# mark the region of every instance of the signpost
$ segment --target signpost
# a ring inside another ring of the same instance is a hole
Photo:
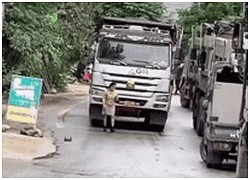
[[[7,120],[25,123],[32,124],[36,124],[37,120],[38,108],[39,108],[40,100],[42,85],[42,79],[13,75],[12,77],[11,88],[9,98],[8,108],[6,118]]]

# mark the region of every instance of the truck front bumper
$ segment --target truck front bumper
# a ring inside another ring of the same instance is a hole
[[[207,139],[209,146],[207,147],[212,148],[209,150],[216,152],[227,152],[232,154],[232,156],[237,156],[238,147],[239,139],[237,138],[227,139],[215,137],[211,137],[211,136],[207,138]]]
[[[144,118],[145,123],[148,119],[149,120],[148,123],[151,124],[160,125],[164,125],[166,121],[168,113],[164,110],[148,109],[144,108],[132,107],[121,106],[117,105],[115,114],[117,119],[119,120],[119,117],[123,117],[140,118]],[[102,104],[98,103],[90,103],[89,108],[89,115],[91,119],[97,119],[101,120],[103,119],[102,108]]]

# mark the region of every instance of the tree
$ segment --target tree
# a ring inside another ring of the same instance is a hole
[[[103,3],[102,10],[103,8],[103,14],[107,16],[115,17],[128,18],[138,18],[143,17],[149,20],[154,20],[161,19],[163,16],[165,12],[165,8],[163,5],[163,3],[154,3],[136,2],[138,3],[122,2],[111,3],[107,2],[109,3]]]
[[[61,58],[62,53],[61,50],[61,46],[63,42],[63,39],[60,35],[60,29],[57,12],[57,3],[15,3],[13,7],[10,11],[8,15],[9,21],[6,22],[4,26],[4,34],[7,38],[9,42],[9,47],[13,49],[15,53],[20,54],[19,58],[15,59],[16,65],[26,71],[25,74],[30,76],[43,78],[47,80],[51,85],[55,85],[57,87],[61,87],[65,84],[62,80],[64,79],[63,74],[63,61]],[[12,65],[7,57],[6,61],[11,65]]]
[[[242,4],[237,2],[216,3],[212,2],[208,2],[204,3],[194,3],[192,7],[189,9],[180,10],[178,13],[179,15],[179,19],[178,23],[182,26],[184,27],[184,31],[185,35],[183,38],[185,48],[187,45],[187,41],[191,36],[191,29],[192,25],[199,25],[202,23],[214,23],[215,20],[224,20],[235,19],[235,17],[239,17],[241,15],[242,9]]]
[[[13,7],[8,11],[6,21],[4,25],[4,39],[5,39],[3,55],[6,63],[6,68],[14,67],[17,69],[24,69],[24,74],[28,76],[39,77],[44,79],[52,86],[59,88],[65,87],[67,80],[67,75],[70,70],[70,67],[75,61],[80,59],[86,55],[91,43],[91,38],[95,30],[95,25],[93,21],[95,11],[94,9],[95,3],[23,3],[15,3]]]
[[[30,76],[42,78],[48,82],[50,86],[57,88],[64,88],[67,83],[67,76],[70,71],[71,66],[80,61],[88,61],[90,57],[92,45],[97,36],[98,30],[97,29],[101,16],[124,17],[134,18],[143,17],[150,20],[163,19],[166,10],[162,3],[93,3],[74,3],[69,2],[67,3],[15,3],[8,7],[5,16],[5,22],[3,26],[3,57],[4,61],[3,68],[3,76],[5,84],[10,80],[9,76],[13,73],[19,73],[26,76]]]

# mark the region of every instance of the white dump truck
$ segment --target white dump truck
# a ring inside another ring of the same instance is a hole
[[[94,125],[97,120],[102,120],[102,96],[103,92],[111,82],[116,82],[119,100],[116,106],[116,120],[121,121],[126,119],[143,122],[148,125],[154,125],[159,131],[163,130],[167,119],[170,106],[171,94],[170,78],[176,42],[176,28],[174,25],[142,20],[131,20],[119,18],[102,17],[102,26],[99,33],[99,39],[96,48],[96,52],[93,70],[93,76],[90,88],[89,115],[91,125]]]

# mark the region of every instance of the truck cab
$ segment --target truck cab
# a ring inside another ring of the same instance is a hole
[[[117,18],[104,17],[102,20],[102,27],[99,33],[99,40],[97,44],[93,72],[92,83],[90,89],[89,114],[91,125],[94,125],[94,121],[103,119],[102,113],[102,96],[104,91],[111,82],[116,82],[119,99],[119,101],[116,105],[116,120],[126,121],[126,119],[143,122],[148,125],[156,125],[160,131],[163,131],[167,119],[171,98],[171,93],[170,79],[173,55],[176,41],[176,28],[172,25],[156,22],[132,20]]]

